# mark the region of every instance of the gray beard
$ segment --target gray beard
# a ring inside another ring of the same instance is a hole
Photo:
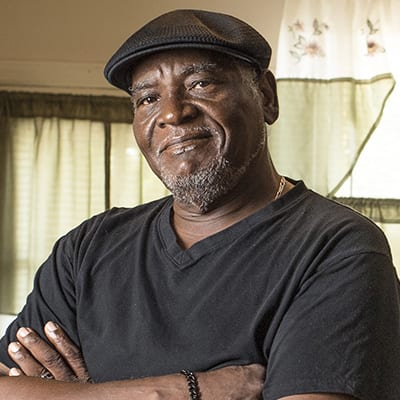
[[[222,157],[218,158],[207,166],[198,170],[190,175],[180,176],[173,175],[169,172],[161,171],[161,178],[165,185],[171,192],[175,200],[185,205],[194,206],[204,213],[208,211],[213,203],[219,198],[231,190],[238,182],[242,174],[241,169],[236,169],[231,166],[229,161]]]
[[[175,200],[180,203],[198,208],[203,213],[207,213],[215,202],[234,188],[245,173],[252,162],[259,154],[263,149],[265,141],[265,131],[260,136],[260,143],[256,150],[242,166],[238,167],[232,166],[229,160],[221,156],[211,162],[206,166],[197,170],[194,173],[182,176],[178,176],[174,174],[169,170],[162,168],[160,172],[160,177],[164,184],[171,192]]]

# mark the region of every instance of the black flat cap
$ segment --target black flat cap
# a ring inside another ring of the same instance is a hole
[[[127,39],[106,64],[104,72],[106,79],[113,85],[129,93],[131,71],[136,62],[144,56],[164,50],[182,48],[195,48],[211,50],[230,55],[248,62],[252,64],[260,70],[268,67],[271,55],[271,48],[264,38],[251,26],[235,17],[224,14],[200,10],[187,10],[183,9],[169,12],[158,17],[148,23]]]

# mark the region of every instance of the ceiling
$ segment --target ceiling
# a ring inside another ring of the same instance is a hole
[[[200,8],[232,14],[248,22],[267,38],[273,48],[276,48],[280,22],[283,10],[283,0],[250,0],[244,1],[222,0],[205,0],[201,1],[185,0],[163,0],[139,2],[135,0],[70,0],[66,1],[56,0],[0,0],[0,89],[70,92],[103,92],[111,94],[120,94],[117,90],[111,88],[103,77],[102,71],[105,63],[111,55],[127,37],[149,20],[164,12],[178,8]],[[275,62],[274,56],[272,62],[272,70]]]

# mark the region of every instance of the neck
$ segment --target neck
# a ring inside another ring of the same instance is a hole
[[[173,215],[173,225],[180,244],[184,248],[188,248],[197,242],[222,230],[236,223],[264,207],[269,203],[273,201],[278,190],[281,177],[276,171],[270,160],[260,159],[254,167],[250,169],[248,173],[243,176],[234,190],[220,199],[213,206],[209,211],[203,212],[195,207],[181,204],[174,200]]]

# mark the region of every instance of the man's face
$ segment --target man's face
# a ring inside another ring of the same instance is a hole
[[[210,52],[195,50],[174,50],[159,53],[148,57],[136,66],[132,75],[132,101],[134,109],[133,129],[138,144],[152,169],[171,191],[176,201],[197,206],[203,211],[207,211],[213,203],[235,187],[240,179],[263,150],[265,134],[262,96],[256,85],[251,80],[252,73],[239,63],[235,63],[229,58]]]

